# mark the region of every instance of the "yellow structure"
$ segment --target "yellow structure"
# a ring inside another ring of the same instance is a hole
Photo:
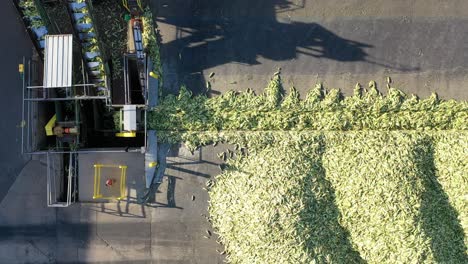
[[[127,9],[130,13],[131,11],[128,4],[128,0],[122,0],[122,3],[126,10]],[[142,10],[143,10],[141,2],[141,0],[136,0],[138,7]]]
[[[98,164],[94,164],[94,190],[93,199],[118,199],[118,200],[122,199],[126,197],[126,172],[127,166],[123,165],[110,165]],[[101,169],[103,168],[116,168],[120,169],[120,178],[119,183],[120,193],[118,197],[112,196],[108,196],[104,197],[101,192]]]
[[[45,131],[47,136],[53,136],[54,134],[53,129],[55,125],[56,121],[57,117],[56,119],[56,114],[54,114],[54,115],[48,122],[45,127]]]
[[[152,71],[148,74],[153,78],[158,79],[159,79],[159,78],[158,74],[157,74]]]
[[[121,132],[114,134],[118,137],[136,137],[136,132],[132,131],[133,132]]]

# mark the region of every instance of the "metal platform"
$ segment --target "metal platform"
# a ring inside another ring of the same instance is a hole
[[[147,99],[148,97],[147,104],[147,105],[149,109],[156,107],[158,103],[159,95],[159,80],[155,78],[149,77],[148,80],[148,91]],[[152,65],[151,60],[148,60],[148,69],[152,69],[153,66]]]
[[[158,155],[157,133],[153,130],[147,130],[146,135],[146,144],[145,163],[145,167],[146,187],[149,188],[154,181],[153,180],[157,166],[153,166],[158,162],[157,154]],[[147,108],[151,109],[157,106],[158,100],[158,95],[159,83],[158,79],[149,77],[148,82]],[[152,69],[152,63],[150,59],[148,62],[148,69]]]
[[[121,200],[136,200],[137,192],[143,190],[145,187],[145,172],[144,168],[145,158],[145,154],[138,152],[103,152],[99,153],[80,153],[78,157],[78,162],[79,166],[78,173],[78,196],[80,202],[111,202],[115,199],[93,199],[95,184],[95,164],[110,165],[115,165],[126,166],[126,180],[125,184],[126,192],[126,197]],[[120,181],[120,170],[109,168],[102,168],[100,180],[101,191],[104,197],[109,196],[119,196],[118,192],[121,185]],[[110,178],[115,179],[117,182],[110,187],[105,186],[105,181]]]
[[[158,161],[157,156],[158,148],[156,132],[155,130],[150,130],[148,131],[147,132],[147,147],[145,155],[145,170],[146,188],[150,188],[151,185],[155,176],[155,172],[157,167],[157,163]]]

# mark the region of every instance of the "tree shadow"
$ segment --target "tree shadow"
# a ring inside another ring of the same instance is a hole
[[[177,15],[176,11],[163,11],[156,21],[175,26],[177,30],[175,39],[163,44],[162,49],[165,63],[177,68],[182,77],[173,88],[178,89],[179,85],[186,84],[195,92],[203,92],[206,87],[206,80],[201,71],[225,64],[232,63],[251,65],[257,65],[262,63],[261,58],[277,61],[287,61],[295,59],[301,56],[309,56],[315,58],[323,58],[343,62],[352,62],[361,61],[391,69],[406,70],[415,70],[404,67],[394,67],[388,64],[370,59],[366,50],[374,47],[372,45],[344,38],[339,36],[317,23],[309,23],[290,21],[281,21],[277,20],[277,14],[287,10],[305,8],[305,2],[298,5],[288,0],[264,0],[250,1],[246,0],[230,1],[218,1],[198,0],[193,2],[190,11],[186,13],[187,18]]]
[[[430,245],[434,258],[437,263],[468,263],[467,249],[463,239],[465,235],[459,219],[457,211],[450,204],[448,196],[444,191],[442,186],[437,179],[437,170],[434,163],[434,147],[431,139],[426,138],[417,143],[413,150],[413,157],[417,167],[417,171],[421,172],[420,179],[422,180],[424,191],[421,202],[420,213],[416,220],[417,222],[421,223],[424,233],[431,240]]]
[[[324,139],[319,139],[320,147],[318,148],[317,159],[312,169],[304,180],[302,187],[304,209],[300,214],[300,219],[296,227],[299,232],[306,238],[306,242],[303,246],[309,257],[318,263],[367,263],[353,247],[349,239],[349,233],[345,228],[340,225],[339,220],[341,218],[339,210],[335,202],[335,192],[331,184],[325,177],[325,170],[322,164],[322,157],[326,147]]]

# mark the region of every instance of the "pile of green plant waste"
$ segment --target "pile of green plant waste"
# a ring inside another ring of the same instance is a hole
[[[220,96],[209,98],[203,95],[193,96],[186,88],[182,87],[179,95],[170,95],[164,98],[159,106],[151,113],[150,126],[154,129],[162,131],[239,131],[316,130],[340,130],[427,130],[468,129],[468,102],[447,101],[439,100],[435,93],[427,99],[421,100],[414,96],[408,96],[396,88],[389,88],[386,96],[381,95],[376,88],[375,82],[370,82],[368,90],[364,91],[358,84],[352,97],[343,97],[337,88],[326,92],[320,84],[309,91],[304,100],[300,99],[298,92],[293,87],[288,95],[282,98],[280,76],[275,76],[262,95],[255,95],[251,89],[244,92],[228,92]]]
[[[55,2],[51,2],[49,3],[45,3],[42,5],[46,13],[48,18],[54,21],[49,27],[51,34],[73,34],[73,26],[68,13],[65,3]]]
[[[110,60],[110,65],[112,69],[112,79],[115,81],[119,80],[119,81],[123,82],[123,65],[122,61],[124,53],[127,51],[127,23],[124,19],[124,17],[127,12],[120,1],[108,0],[104,0],[93,3],[93,14],[99,35],[101,42],[102,40],[101,46],[105,52],[106,58]]]
[[[374,82],[370,82],[367,92],[357,85],[353,96],[343,97],[338,90],[325,91],[319,84],[302,99],[293,87],[287,95],[283,95],[280,76],[275,76],[261,96],[251,92],[230,92],[216,97],[194,96],[183,87],[178,95],[168,95],[149,115],[150,128],[157,130],[160,141],[172,143],[183,142],[192,150],[208,144],[227,143],[236,147],[218,155],[225,163],[222,173],[208,184],[210,197],[210,218],[231,263],[467,263],[468,202],[468,102],[439,100],[435,94],[427,99],[421,100],[414,96],[407,96],[395,88],[389,88],[385,97],[379,93]]]
[[[357,131],[347,132],[333,131],[329,132],[245,132],[237,135],[248,150],[248,155],[243,155],[241,149],[220,156],[231,156],[224,171],[210,187],[210,217],[228,254],[228,260],[233,263],[457,263],[467,263],[466,239],[468,211],[466,200],[468,172],[468,133],[464,131],[403,132],[399,131]],[[454,150],[447,147],[454,143],[458,146]]]
[[[121,2],[117,2],[112,0],[103,0],[93,4],[93,13],[98,23],[98,27],[100,38],[102,39],[105,50],[109,51],[113,75],[112,77],[114,82],[119,81],[123,82],[123,54],[127,52],[127,30],[128,24],[125,20],[125,16],[129,15],[128,11],[123,7]],[[153,19],[151,11],[149,7],[145,7],[142,13],[141,18],[143,25],[143,30],[142,34],[144,47],[153,65],[153,71],[160,77],[162,74],[158,42],[155,29],[157,27]]]

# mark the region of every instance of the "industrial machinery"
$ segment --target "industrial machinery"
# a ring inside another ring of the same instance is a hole
[[[144,51],[142,34],[143,30],[143,24],[140,16],[143,9],[139,0],[122,0],[123,6],[130,12],[125,16],[128,24],[127,31],[127,53],[123,55],[124,75],[124,91],[125,99],[124,104],[120,112],[120,132],[115,134],[118,137],[135,137],[137,130],[142,128],[142,122],[143,118],[142,109],[145,105],[147,98],[147,57]]]
[[[19,67],[23,82],[22,152],[26,154],[44,155],[47,165],[47,197],[48,207],[65,207],[77,201],[105,201],[111,199],[125,199],[131,190],[127,183],[131,181],[134,189],[148,188],[152,181],[156,162],[156,131],[147,131],[146,122],[146,110],[155,106],[158,82],[155,78],[148,78],[151,62],[147,57],[143,35],[144,26],[142,22],[143,9],[140,0],[124,0],[123,5],[127,11],[127,48],[121,59],[123,76],[117,84],[112,78],[114,71],[108,64],[109,58],[100,43],[98,27],[93,18],[93,6],[91,0],[80,0],[59,1],[52,3],[61,7],[69,17],[67,32],[57,33],[52,27],[55,23],[42,23],[36,29],[37,20],[43,16],[43,2],[30,0],[13,0],[21,15],[25,13],[34,14],[29,17],[22,16],[33,41],[36,41],[37,56],[32,59],[25,60]],[[141,177],[144,186],[135,186],[133,177]]]
[[[140,16],[142,11],[141,2],[138,0],[123,0],[123,5],[130,13],[125,17],[128,22],[127,33],[127,52],[124,56],[124,72],[126,95],[125,104],[138,103],[141,99],[145,100],[147,95],[143,92],[146,90],[147,69],[146,54],[144,51],[142,34],[143,30],[143,24]],[[136,96],[135,93],[141,93],[142,98],[138,98],[138,94]]]

